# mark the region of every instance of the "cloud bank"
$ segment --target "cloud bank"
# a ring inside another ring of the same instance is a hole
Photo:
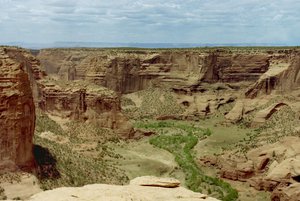
[[[282,43],[296,45],[300,45],[300,1],[296,0],[210,0],[103,0],[50,0],[46,1],[40,0],[0,0],[0,42],[9,42],[14,41],[47,43],[57,41],[75,41],[86,42],[90,41],[113,42],[182,43]]]

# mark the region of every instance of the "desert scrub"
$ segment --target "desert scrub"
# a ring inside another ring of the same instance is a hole
[[[5,191],[0,185],[0,200],[6,200],[7,198],[6,194],[5,196]]]
[[[38,166],[38,176],[42,189],[51,189],[63,186],[82,186],[88,184],[97,183],[120,184],[128,183],[128,179],[124,172],[120,170],[103,159],[103,156],[110,155],[106,149],[102,150],[102,155],[98,154],[95,158],[73,150],[70,144],[61,145],[35,135],[35,148],[34,153]]]
[[[186,181],[185,182],[187,187],[192,190],[196,192],[206,193],[223,200],[228,201],[232,201],[238,199],[238,192],[234,189],[227,183],[220,179],[208,176],[201,170],[195,162],[193,156],[191,152],[194,147],[198,142],[198,140],[207,135],[211,135],[213,133],[208,129],[204,129],[196,127],[190,124],[176,121],[159,121],[155,122],[151,121],[150,123],[136,123],[136,126],[140,128],[152,129],[158,131],[159,135],[151,138],[149,142],[153,145],[166,150],[173,154],[177,163],[182,169],[185,174]],[[184,131],[181,133],[172,134],[165,132],[164,128],[176,128]]]
[[[49,118],[46,114],[39,112],[36,121],[36,127],[34,139],[34,153],[37,164],[38,179],[43,189],[51,189],[63,186],[82,186],[87,184],[96,183],[119,184],[124,184],[128,182],[128,178],[123,171],[118,168],[117,164],[111,164],[107,158],[118,158],[119,156],[114,154],[113,150],[105,145],[106,142],[114,141],[118,141],[115,134],[111,130],[107,129],[101,128],[96,124],[72,121],[66,124],[66,129],[64,130],[54,121]],[[51,141],[40,136],[41,132],[49,131],[55,134],[62,135],[70,140],[62,144],[56,141]]]
[[[174,97],[174,93],[172,93],[169,89],[157,88],[151,88],[137,92],[137,96],[141,99],[141,103],[140,107],[135,107],[127,108],[123,111],[131,118],[134,119],[147,118],[151,118],[156,116],[169,115],[176,115],[181,114],[184,110],[177,102],[176,98]],[[129,103],[128,99],[126,102]]]
[[[96,124],[98,123],[89,123],[77,121],[71,121],[65,125],[69,128],[66,131],[67,136],[69,136],[71,142],[77,143],[94,140],[98,142],[102,142],[103,144],[108,141],[118,141],[118,136],[110,129],[104,128],[99,125]]]
[[[295,125],[300,125],[299,115],[288,106],[282,106],[279,111],[275,112],[263,125],[258,128],[254,129],[252,133],[244,141],[237,145],[238,149],[237,152],[241,151],[246,152],[253,148],[266,144],[270,144],[274,143],[278,141],[282,138],[286,136],[299,136]]]
[[[36,113],[36,123],[35,132],[37,133],[41,133],[46,131],[50,131],[58,135],[65,135],[65,133],[61,126],[51,119],[43,112],[39,110],[37,110]]]

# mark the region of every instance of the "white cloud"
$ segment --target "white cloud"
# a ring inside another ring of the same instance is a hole
[[[178,42],[217,43],[238,42],[273,42],[300,43],[300,37],[294,36],[300,27],[300,2],[296,0],[221,0],[100,0],[53,0],[49,1],[39,0],[0,0],[0,41],[17,41],[40,42],[69,40],[82,41],[127,42]]]

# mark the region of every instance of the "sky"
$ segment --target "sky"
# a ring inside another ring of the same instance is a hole
[[[241,43],[279,43],[291,45],[300,45],[300,0],[0,0],[0,44],[8,42],[47,43],[58,41],[88,42],[161,43],[209,43],[218,44]]]

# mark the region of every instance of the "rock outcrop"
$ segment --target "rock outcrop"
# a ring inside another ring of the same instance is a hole
[[[64,118],[68,118],[74,120],[88,121],[93,122],[99,126],[113,129],[120,137],[129,138],[133,137],[133,129],[127,118],[121,113],[120,100],[116,93],[104,87],[98,86],[80,81],[66,82],[62,82],[44,79],[40,83],[41,87],[41,97],[39,103],[39,107],[44,111],[50,114]]]
[[[220,169],[220,176],[231,180],[246,181],[257,190],[272,191],[272,200],[297,200],[298,197],[293,195],[293,193],[299,194],[299,190],[295,187],[299,187],[300,169],[300,159],[299,157],[300,149],[299,145],[300,141],[298,137],[285,137],[278,142],[273,144],[265,145],[247,152],[245,158],[241,157],[236,157],[232,159],[229,157],[224,157],[213,159],[213,164]],[[211,164],[209,158],[206,158],[205,163],[207,164]]]
[[[289,92],[296,89],[300,87],[300,53],[296,51],[284,56],[279,56],[277,55],[270,66],[269,70],[264,73],[248,90],[245,94],[249,98],[254,98],[261,95],[268,95],[275,91],[281,94]]]
[[[265,53],[257,54],[253,53],[243,54],[242,53],[236,54],[232,52],[221,51],[219,50],[213,52],[208,55],[205,60],[206,64],[203,69],[205,74],[203,78],[204,81],[213,82],[233,82],[250,81],[255,81],[259,78],[261,74],[265,73],[269,67],[269,63],[270,55]]]
[[[244,100],[238,100],[235,105],[230,112],[225,115],[226,120],[230,122],[231,123],[236,123],[240,121],[242,119],[245,112],[244,110],[245,110]]]
[[[145,183],[143,182],[139,186],[139,182],[131,182],[130,185],[124,186],[119,186],[100,184],[87,185],[82,187],[68,188],[65,187],[43,192],[37,194],[33,196],[28,200],[33,201],[41,201],[39,200],[47,201],[54,200],[58,201],[69,200],[75,200],[79,201],[83,200],[98,201],[129,201],[127,200],[136,201],[193,201],[217,201],[217,199],[208,196],[200,193],[196,193],[179,186],[175,186],[172,188],[168,188],[169,184],[173,186],[174,180],[149,177],[145,178],[135,178],[136,181],[147,181],[146,183],[152,185],[142,185]],[[175,181],[176,185],[178,184],[178,181]],[[162,186],[161,184],[165,184]]]
[[[15,57],[11,52],[15,52],[22,57],[24,50],[16,48],[8,48],[2,47],[0,50],[0,171],[13,170],[19,167],[29,167],[33,165],[32,142],[35,124],[35,107],[29,78],[26,72],[26,61]]]
[[[259,53],[249,52],[232,52],[228,50],[174,50],[170,51],[166,50],[114,50],[92,49],[46,49],[39,52],[38,56],[42,65],[49,74],[55,74],[66,80],[79,79],[88,80],[96,84],[101,85],[123,94],[133,92],[144,89],[150,86],[171,86],[174,90],[181,91],[200,91],[203,89],[198,85],[202,82],[214,83],[216,82],[235,83],[244,81],[253,83],[258,80],[261,75],[266,72],[269,68],[271,58],[270,53],[263,52]]]
[[[300,196],[300,185],[298,182],[297,184],[285,185],[279,187],[272,193],[271,200],[274,201],[298,201]]]
[[[46,75],[45,71],[42,70],[40,65],[40,61],[28,51],[24,49],[16,48],[7,48],[6,51],[10,58],[11,58],[20,63],[22,63],[24,69],[27,73],[30,81],[30,85],[32,89],[33,97],[36,104],[40,96],[40,91],[39,80],[43,79]]]
[[[172,178],[159,178],[152,176],[142,176],[144,177],[139,177],[134,179],[130,181],[130,185],[147,186],[158,187],[171,188],[175,188],[180,186],[180,181]]]
[[[282,102],[278,103],[276,103],[264,109],[259,111],[256,113],[252,122],[252,127],[256,127],[262,125],[276,112],[280,110],[283,106],[287,106],[287,104]]]

